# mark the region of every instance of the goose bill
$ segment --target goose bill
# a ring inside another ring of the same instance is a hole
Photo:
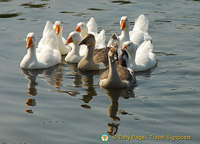
[[[65,44],[65,45],[69,45],[68,44],[73,42],[72,36],[70,36],[67,40]]]
[[[27,38],[26,48],[28,49],[32,46],[33,42],[32,44],[32,38],[30,37]]]

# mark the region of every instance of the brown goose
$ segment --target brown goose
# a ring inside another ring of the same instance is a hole
[[[117,65],[116,62],[118,59],[117,49],[115,48],[111,48],[108,53],[109,69],[104,72],[100,77],[99,85],[104,88],[125,88],[134,86],[134,85],[136,82],[136,80],[133,72],[129,71],[127,68],[120,65]]]
[[[95,43],[95,39],[94,35],[90,34],[88,34],[80,43],[79,45],[86,45],[87,47],[87,51],[83,58],[81,60],[78,64],[78,68],[81,70],[85,71],[86,70],[99,70],[106,69],[108,64],[107,55],[109,48],[105,48],[99,49],[94,51]]]

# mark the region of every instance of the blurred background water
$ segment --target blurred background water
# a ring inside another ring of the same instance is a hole
[[[133,134],[139,136],[146,136],[150,135],[159,136],[167,135],[176,136],[191,136],[192,140],[176,141],[166,140],[146,140],[142,141],[132,140],[128,141],[122,140],[113,140],[111,136],[107,143],[145,143],[152,144],[156,143],[163,144],[179,143],[188,144],[198,144],[200,140],[199,136],[200,124],[200,66],[199,52],[200,40],[200,0],[170,0],[166,1],[150,0],[100,0],[71,1],[67,0],[0,0],[0,143],[5,144],[59,144],[68,143],[72,144],[83,143],[91,144],[98,143],[103,143],[100,139],[101,134],[106,133],[110,135],[123,135],[130,136]],[[77,23],[81,21],[87,22],[93,16],[96,20],[100,30],[105,29],[107,42],[113,32],[120,34],[119,24],[120,16],[127,15],[133,28],[135,19],[141,14],[145,14],[148,18],[150,23],[149,32],[153,39],[154,52],[158,61],[158,66],[150,71],[136,74],[137,81],[137,85],[132,92],[119,90],[115,91],[109,91],[100,88],[98,84],[99,76],[101,72],[95,73],[81,73],[77,70],[76,66],[63,63],[59,65],[45,70],[25,71],[20,69],[19,64],[26,52],[25,43],[26,35],[30,32],[35,32],[38,40],[41,38],[43,29],[47,20],[49,20],[53,23],[57,20],[62,21],[64,28],[63,35],[66,39],[69,33],[75,29]]]

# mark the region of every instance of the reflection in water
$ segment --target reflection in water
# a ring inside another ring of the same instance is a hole
[[[112,120],[119,120],[121,119],[117,116],[118,108],[118,103],[119,97],[122,97],[127,99],[131,97],[135,97],[134,96],[133,90],[129,89],[110,89],[108,90],[107,88],[106,93],[109,97],[111,103],[108,108],[107,110],[108,114]]]
[[[85,83],[81,85],[84,87],[87,87],[86,92],[87,90],[87,94],[82,96],[84,97],[80,100],[82,100],[86,103],[88,103],[92,100],[93,96],[96,96],[97,94],[94,87],[94,83],[93,76],[99,74],[99,71],[85,72],[79,71],[79,74],[85,77],[82,78],[82,81]],[[89,105],[85,104],[84,104],[80,106],[83,106],[81,107],[87,108],[91,108]]]
[[[46,81],[55,87],[60,87],[58,86],[62,85],[61,80],[62,80],[61,67],[60,65],[56,65],[58,66],[51,67],[46,69],[34,70],[21,69],[21,71],[25,76],[25,77],[28,81],[28,86],[27,84],[28,90],[27,94],[30,96],[35,96],[37,95],[37,91],[36,86],[39,84],[36,82],[36,78],[40,73],[44,78],[45,76]],[[36,106],[36,100],[32,98],[28,98],[25,103],[27,107],[28,106],[31,107]],[[29,113],[33,113],[32,109],[26,109],[25,112]]]
[[[26,103],[26,106],[36,106],[36,102],[35,99],[28,98],[25,103]]]
[[[69,89],[65,90],[67,89],[62,90],[63,86],[63,64],[60,64],[58,68],[56,69],[56,73],[52,73],[52,75],[46,79],[46,82],[50,84],[51,85],[53,85],[56,90],[54,89],[51,91],[55,91],[59,93],[65,93],[71,96],[75,96],[80,93],[79,92]],[[81,87],[82,81],[81,82],[81,77],[78,73],[77,68],[76,70],[76,65],[70,64],[69,64],[67,68],[68,71],[66,72],[67,76],[65,76],[65,78],[72,79],[73,79],[73,84],[68,87]],[[68,72],[69,71],[71,72]]]
[[[112,136],[116,135],[117,133],[118,128],[119,124],[115,123],[108,123],[108,129],[107,134],[111,135]]]
[[[56,88],[59,88],[63,86],[62,82],[63,80],[63,70],[61,65],[59,65],[56,67],[56,71],[57,72],[53,73],[53,70],[51,74],[49,72],[48,76],[49,75],[45,81],[51,85],[52,85]]]
[[[82,77],[79,73],[77,68],[77,64],[68,64],[69,67],[66,69],[71,70],[65,74],[67,74],[66,78],[71,79],[73,79],[73,84],[69,86],[77,87],[81,87],[82,83],[82,79],[81,81]]]
[[[136,76],[141,76],[141,75],[145,77],[146,78],[150,78],[152,76],[152,72],[154,68],[144,71],[138,72],[134,72],[135,76],[138,77]],[[137,86],[137,83],[136,84]]]
[[[108,107],[107,112],[110,118],[115,121],[119,121],[120,119],[117,115],[118,111],[118,107],[119,103],[118,104],[119,97],[123,97],[123,98],[127,99],[131,97],[135,97],[133,90],[134,89],[108,89],[106,90],[106,94],[107,94],[109,98],[111,103]],[[108,129],[107,133],[110,135],[116,135],[118,128],[119,124],[115,123],[108,123]]]
[[[77,65],[71,65],[71,67],[72,73],[74,77],[73,78],[73,86],[77,87],[81,87],[82,83],[82,79],[81,81],[82,77],[80,73],[79,75],[79,72],[77,68]]]

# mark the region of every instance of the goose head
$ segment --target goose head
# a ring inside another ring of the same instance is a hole
[[[110,39],[110,43],[111,43],[110,47],[114,47],[118,48],[120,43],[119,37],[118,37],[116,33],[113,33]]]
[[[36,39],[33,32],[29,33],[28,34],[26,40],[26,47],[28,50],[31,46],[32,47],[36,45]]]
[[[88,34],[80,43],[79,45],[86,45],[88,47],[93,47],[94,49],[95,43],[95,38],[93,34]]]
[[[77,32],[71,32],[68,37],[67,41],[66,41],[65,45],[69,45],[68,44],[73,42],[76,46],[77,45],[80,43],[81,39],[81,37],[79,33]]]
[[[126,50],[131,53],[135,53],[137,48],[136,47],[134,43],[130,41],[127,41],[123,43],[122,50]]]
[[[85,37],[88,33],[88,28],[86,24],[87,23],[81,22],[79,24],[78,22],[76,29],[74,30],[80,33],[82,37]]]
[[[120,22],[120,30],[122,31],[127,27],[129,27],[129,23],[130,24],[127,16],[122,16]]]
[[[61,21],[56,21],[54,25],[53,26],[54,32],[55,30],[56,35],[58,35],[62,33],[63,27],[61,23]]]
[[[117,48],[111,48],[108,53],[108,56],[112,63],[116,62],[117,60],[118,62],[118,57]]]

